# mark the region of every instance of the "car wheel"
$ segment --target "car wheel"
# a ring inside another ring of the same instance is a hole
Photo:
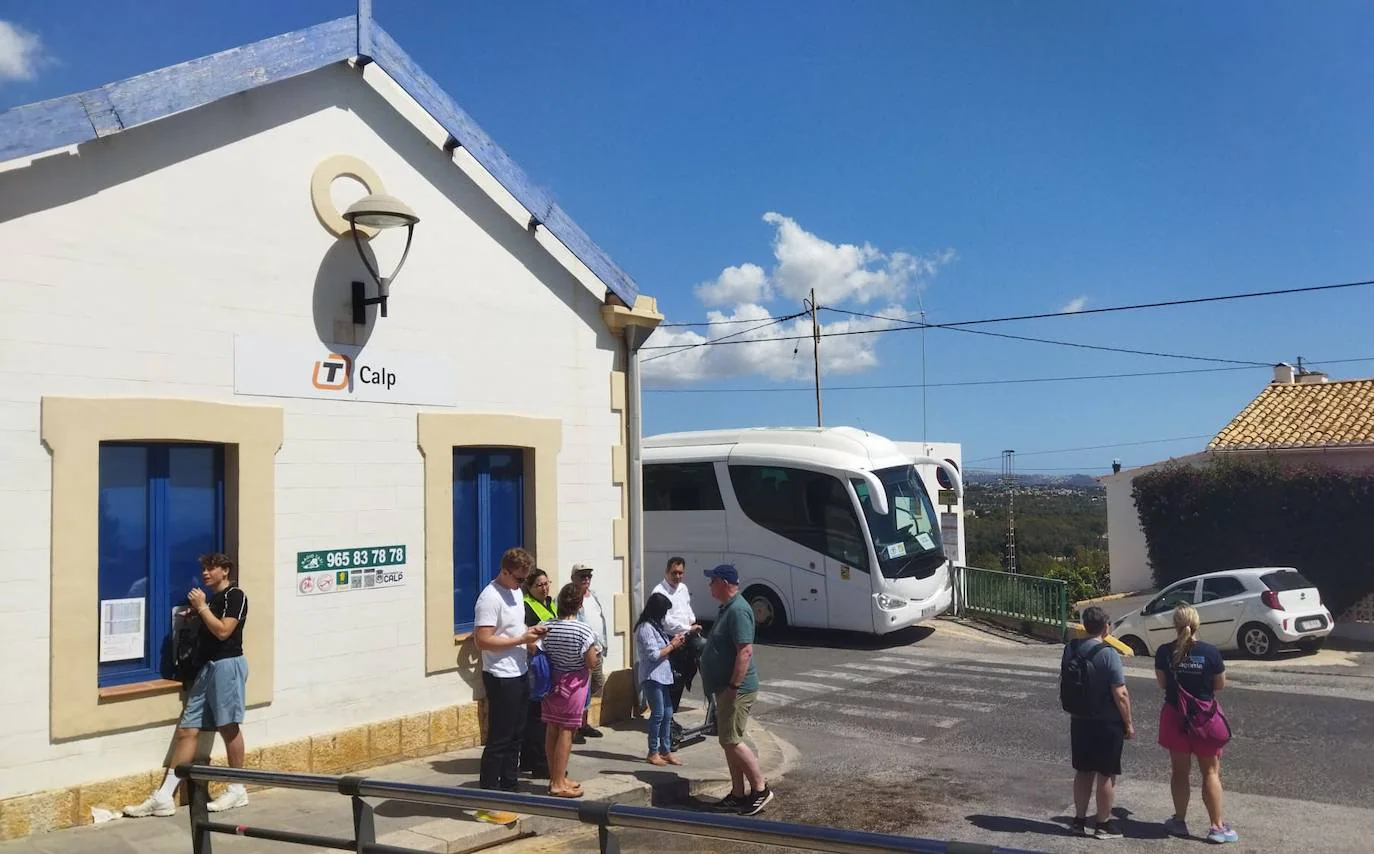
[[[1262,624],[1252,623],[1242,627],[1239,637],[1239,645],[1242,650],[1251,656],[1257,658],[1273,658],[1278,654],[1279,648],[1278,640],[1272,631]]]
[[[759,586],[750,588],[745,591],[745,600],[750,606],[754,614],[756,630],[761,633],[774,632],[786,626],[786,619],[785,610],[775,594],[767,588]]]
[[[1131,649],[1134,655],[1140,657],[1149,657],[1149,650],[1145,643],[1139,638],[1133,635],[1127,635],[1119,640]]]
[[[1315,639],[1305,640],[1297,643],[1298,648],[1304,652],[1314,654],[1322,648],[1325,642],[1325,638],[1317,638]]]

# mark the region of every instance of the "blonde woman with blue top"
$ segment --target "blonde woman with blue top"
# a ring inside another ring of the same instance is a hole
[[[656,766],[683,764],[671,751],[671,729],[673,718],[671,690],[674,681],[669,657],[686,643],[686,635],[680,633],[669,639],[662,623],[672,606],[671,600],[660,593],[654,593],[647,602],[636,624],[635,631],[638,679],[642,693],[651,712],[648,731],[648,762]]]

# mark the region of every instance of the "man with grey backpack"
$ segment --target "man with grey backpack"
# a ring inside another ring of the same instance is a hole
[[[1087,637],[1069,642],[1065,648],[1061,666],[1060,685],[1061,706],[1071,715],[1072,764],[1075,771],[1074,788],[1075,816],[1070,827],[1073,833],[1101,839],[1117,839],[1123,836],[1111,816],[1116,778],[1120,773],[1124,740],[1134,736],[1130,702],[1120,655],[1105,639],[1109,626],[1109,616],[1101,607],[1091,606],[1083,611],[1082,620]],[[1086,811],[1096,789],[1096,821],[1089,822]]]

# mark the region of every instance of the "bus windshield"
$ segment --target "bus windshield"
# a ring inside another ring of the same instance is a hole
[[[926,578],[933,574],[945,561],[940,529],[927,493],[913,465],[906,465],[874,471],[885,488],[889,512],[884,516],[873,510],[868,483],[859,479],[852,479],[853,488],[858,496],[874,545],[881,573],[886,578],[895,579],[907,577]]]

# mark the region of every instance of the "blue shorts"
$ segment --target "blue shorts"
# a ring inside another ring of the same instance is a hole
[[[205,663],[198,673],[189,690],[184,711],[178,726],[189,729],[213,730],[226,725],[243,723],[245,714],[246,682],[249,675],[245,656],[238,656]]]

